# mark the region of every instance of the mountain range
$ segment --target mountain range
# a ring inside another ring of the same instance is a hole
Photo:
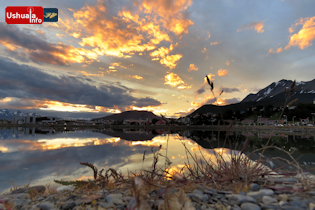
[[[158,119],[162,118],[156,115],[151,112],[147,111],[138,111],[132,110],[134,111],[127,111],[117,114],[115,114],[99,118],[92,119],[95,120],[121,120],[136,119],[140,119],[144,120],[149,119],[153,119],[155,118]]]
[[[11,111],[7,109],[4,109],[0,110],[0,119],[9,120],[13,120],[13,117],[16,116],[41,116],[35,113],[25,113],[18,110],[16,111]]]
[[[290,80],[285,80],[283,79],[279,81],[271,83],[270,85],[262,89],[255,94],[252,93],[246,96],[241,102],[233,104],[222,106],[218,106],[210,104],[202,106],[189,115],[194,115],[197,113],[201,114],[212,113],[218,114],[219,112],[223,113],[228,110],[237,111],[235,110],[245,111],[250,107],[271,105],[274,107],[279,107],[284,105],[286,93],[288,93],[294,81]],[[291,105],[295,105],[301,103],[313,103],[315,100],[315,79],[307,82],[296,82],[296,84],[293,92],[291,93],[292,95],[288,102],[298,99]],[[217,108],[220,107],[220,109]]]

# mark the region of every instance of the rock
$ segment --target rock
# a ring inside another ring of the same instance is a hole
[[[61,186],[56,189],[57,193],[62,193],[66,191],[72,191],[70,192],[74,191],[75,187],[73,186]]]
[[[286,194],[279,194],[278,197],[279,200],[282,201],[288,201],[288,195]]]
[[[241,204],[241,209],[244,210],[261,210],[261,209],[257,204],[245,202],[246,203]]]
[[[202,190],[196,189],[191,193],[201,195],[202,195],[203,197],[204,193]]]
[[[259,191],[260,189],[260,185],[256,184],[257,183],[254,183],[250,184],[250,191]]]
[[[123,204],[122,195],[123,194],[108,194],[110,195],[106,196],[106,201],[109,203],[113,203],[117,205],[119,205]]]
[[[218,192],[217,190],[217,193],[224,194],[233,194],[233,192],[231,191],[223,191],[219,190]]]
[[[4,205],[5,204],[0,204],[0,209],[6,209]]]
[[[240,195],[236,194],[231,194],[233,195],[226,195],[226,196],[228,199],[230,205],[241,205],[241,204],[246,202],[257,203],[257,201],[253,198],[249,196]]]
[[[199,184],[196,186],[196,189],[198,189],[202,191],[207,190],[207,188]]]
[[[315,197],[315,190],[311,191],[306,192],[311,195],[314,195]]]
[[[309,210],[315,210],[315,204],[313,203],[309,203]]]
[[[281,200],[279,203],[279,206],[285,206],[290,204],[286,201]]]
[[[49,202],[43,202],[45,203],[40,203],[38,207],[41,209],[39,210],[55,210],[54,205],[53,203]]]
[[[123,199],[124,201],[129,202],[130,202],[131,199],[135,197],[129,196],[124,196]]]
[[[217,195],[217,192],[212,191],[207,189],[208,190],[204,190],[205,195],[206,194],[213,195]]]
[[[81,198],[77,200],[76,201],[76,205],[88,204],[95,200],[96,200],[102,197],[101,195],[87,195],[85,196],[84,196]]]
[[[62,209],[65,210],[73,209],[76,205],[76,202],[72,201],[67,201],[66,203],[62,205]]]
[[[101,202],[103,203],[99,203],[101,207],[105,208],[106,209],[112,207],[114,207],[114,204],[113,203]]]
[[[18,189],[11,192],[11,194],[29,193],[32,189],[33,192],[37,191],[35,192],[42,194],[40,193],[44,193],[46,189],[46,187],[42,185],[38,185],[38,186],[27,187]]]
[[[185,194],[192,200],[190,201],[196,201],[196,200],[200,202],[203,202],[204,196],[202,195],[190,193]]]
[[[277,200],[269,196],[264,196],[263,195],[262,200],[265,205],[273,204],[271,203],[277,203]]]
[[[269,179],[269,181],[276,183],[296,183],[299,181],[295,178],[275,178],[273,179]]]
[[[274,195],[274,191],[270,189],[259,189],[261,190],[247,193],[247,196],[250,196],[256,199],[262,198],[264,196],[270,196]]]

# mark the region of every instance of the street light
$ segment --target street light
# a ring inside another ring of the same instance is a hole
[[[294,126],[294,118],[297,116],[294,116],[292,117],[293,123]]]

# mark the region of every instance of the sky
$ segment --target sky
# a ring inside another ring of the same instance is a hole
[[[6,1],[0,5],[0,59],[0,108],[18,110],[61,117],[66,116],[104,116],[129,110],[146,110],[172,117],[185,116],[205,104],[225,105],[239,102],[251,93],[255,93],[274,82],[284,79],[302,81],[314,80],[315,49],[313,45],[315,38],[315,1],[309,0],[219,0],[176,0],[128,0],[89,1],[75,0],[32,0],[24,1],[18,0],[13,3]],[[59,15],[58,22],[38,24],[14,25],[5,23],[5,10],[6,6],[41,6],[45,8],[58,8]],[[214,84],[214,97],[205,79],[206,74]]]

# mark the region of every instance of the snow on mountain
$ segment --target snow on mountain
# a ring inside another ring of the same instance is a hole
[[[4,109],[0,110],[0,119],[11,120],[13,120],[13,117],[16,116],[41,116],[35,113],[24,113],[18,110],[16,111],[11,111],[7,109]]]
[[[242,101],[243,102],[257,102],[262,103],[269,100],[275,101],[274,100],[280,99],[284,101],[285,93],[289,91],[294,81],[290,80],[284,80],[284,79],[277,82],[274,82],[268,86],[262,89],[255,94],[252,93],[245,97]],[[294,97],[298,99],[300,103],[313,103],[313,100],[315,100],[315,78],[314,80],[306,82],[302,81],[303,82],[296,82]]]

